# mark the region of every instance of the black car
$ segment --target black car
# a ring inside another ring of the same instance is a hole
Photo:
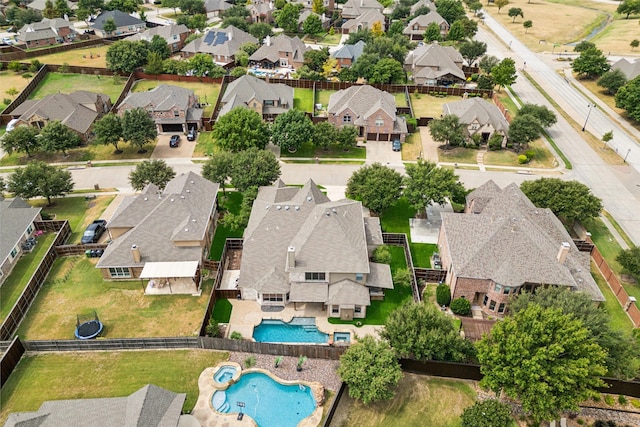
[[[197,135],[197,131],[194,129],[190,129],[187,135],[187,140],[189,141],[193,141],[195,140]]]
[[[97,243],[102,235],[105,231],[107,222],[104,220],[95,220],[87,227],[82,237],[81,242],[83,244]]]
[[[173,148],[178,147],[180,142],[180,136],[178,135],[172,135],[169,142],[170,147]]]

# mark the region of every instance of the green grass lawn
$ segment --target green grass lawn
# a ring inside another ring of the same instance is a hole
[[[195,157],[204,157],[218,152],[219,150],[215,143],[212,132],[200,132],[197,137],[196,144],[193,155]]]
[[[634,328],[632,323],[615,296],[603,277],[598,270],[596,266],[592,262],[591,267],[591,273],[599,288],[605,298],[603,305],[604,310],[608,312],[610,316],[610,322],[613,328],[619,330],[623,331],[626,333],[631,333]]]
[[[478,151],[474,149],[470,149],[458,147],[448,149],[438,148],[438,159],[440,162],[457,163],[477,164],[477,155]]]
[[[408,107],[408,104],[404,92],[395,92],[397,93],[392,93],[396,102],[396,106],[399,107]]]
[[[29,99],[40,99],[50,94],[63,93],[67,94],[79,90],[84,90],[92,92],[104,93],[109,96],[112,102],[116,102],[125,85],[124,79],[104,76],[73,74],[51,73],[50,71],[31,94]]]
[[[415,243],[411,242],[410,247],[414,267],[425,268],[431,268],[431,261],[430,259],[433,253],[438,251],[438,247],[434,244],[419,243]]]
[[[107,282],[103,280],[101,272],[94,267],[98,259],[77,256],[57,258],[47,279],[17,332],[20,337],[26,339],[73,339],[76,323],[76,315],[92,315],[95,310],[105,326],[104,336],[108,338],[129,338],[152,337],[193,336],[198,335],[209,295],[214,281],[209,279],[203,283],[201,296],[181,295],[144,295],[144,283],[140,280],[117,282]]]
[[[209,258],[215,260],[219,260],[221,256],[227,238],[241,238],[244,230],[240,229],[233,229],[218,222],[212,243]],[[224,212],[227,211],[235,214],[239,213],[242,200],[242,193],[236,192],[227,192],[226,196],[218,195],[219,199],[220,212]]]
[[[0,424],[4,424],[9,413],[13,412],[36,411],[44,401],[67,399],[125,397],[150,383],[177,393],[186,393],[186,399],[182,409],[185,414],[191,412],[199,395],[198,378],[204,369],[228,359],[228,353],[199,350],[160,350],[158,351],[140,351],[47,353],[24,355],[14,371],[1,391],[2,409],[0,413]]]
[[[316,90],[315,103],[317,103],[322,104],[323,108],[327,108],[329,101],[330,96],[337,91],[331,90]]]
[[[217,322],[222,323],[227,323],[229,322],[232,309],[232,305],[228,299],[217,299],[213,311],[212,316]]]
[[[166,81],[144,80],[140,80],[135,83],[132,88],[132,92],[140,92],[149,90],[154,88],[161,84],[173,85],[188,89],[193,90],[196,96],[198,96],[201,104],[205,104],[203,117],[209,117],[212,115],[215,104],[217,101],[221,88],[221,84],[214,84],[195,82]]]
[[[0,323],[4,321],[15,303],[23,291],[26,285],[36,269],[39,263],[55,239],[56,234],[49,232],[37,238],[38,243],[32,251],[23,255],[17,262],[11,273],[6,279],[0,288]]]
[[[508,150],[488,151],[484,157],[484,165],[496,165],[521,167],[544,168],[553,168],[556,164],[555,156],[549,151],[541,138],[536,140],[529,143],[527,150],[531,150],[535,153],[533,157],[528,163],[521,165],[518,162],[518,155],[523,154]],[[478,150],[471,150],[476,154]]]
[[[442,114],[442,105],[445,103],[457,101],[461,100],[461,97],[453,96],[449,96],[442,98],[437,97],[425,94],[410,93],[410,97],[415,117],[426,117],[439,118]]]
[[[296,152],[291,153],[286,150],[281,151],[281,157],[286,159],[288,157],[306,158],[315,159],[316,157],[321,158],[340,158],[366,159],[366,147],[353,147],[346,151],[340,147],[336,146],[330,146],[328,150],[325,150],[316,146],[311,142],[303,144]]]
[[[313,89],[308,89],[294,88],[294,108],[301,111],[306,112],[313,113],[314,109],[314,100]]]

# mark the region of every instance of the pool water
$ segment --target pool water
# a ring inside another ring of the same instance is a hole
[[[337,342],[350,342],[350,333],[348,332],[335,332],[334,335],[334,341]]]
[[[315,322],[315,318],[307,318],[299,317],[293,318],[291,322],[287,323],[280,320],[273,320],[267,319],[262,321],[259,325],[254,328],[253,337],[257,342],[288,343],[328,343],[328,334],[319,331],[316,326]]]
[[[212,397],[212,404],[215,409],[224,413],[240,413],[240,408],[236,403],[241,402],[245,405],[242,409],[243,413],[253,418],[259,427],[295,427],[302,420],[312,414],[317,407],[310,388],[301,384],[291,385],[282,385],[267,375],[262,373],[242,374],[239,380],[225,391],[215,391]]]
[[[231,380],[237,371],[237,369],[233,366],[222,366],[214,375],[214,380],[218,383],[224,384]]]

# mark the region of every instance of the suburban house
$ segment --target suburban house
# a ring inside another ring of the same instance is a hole
[[[164,426],[171,427],[199,425],[196,419],[190,414],[182,414],[182,409],[186,396],[185,392],[178,394],[151,384],[149,384],[126,397],[45,401],[37,411],[30,412],[10,413],[4,427],[75,425],[79,426],[108,427],[116,425],[125,426]]]
[[[97,263],[96,268],[100,269],[105,280],[130,280],[134,278],[149,279],[146,288],[146,293],[176,293],[195,294],[200,292],[202,261],[207,258],[215,230],[216,220],[216,197],[219,185],[191,172],[174,177],[162,191],[155,184],[148,184],[139,195],[126,198],[118,208],[108,225],[108,233],[112,240]]]
[[[200,129],[202,116],[204,111],[200,106],[198,98],[192,90],[176,86],[162,84],[146,92],[138,92],[130,93],[122,102],[118,107],[118,114],[123,115],[125,110],[136,108],[142,108],[146,110],[154,120],[156,124],[158,132],[186,132],[190,129]]]
[[[26,5],[26,8],[40,11],[41,13],[45,11],[46,5],[47,0],[34,0]],[[74,11],[78,9],[77,3],[72,2],[68,0],[66,0],[67,7],[71,10]],[[54,7],[57,2],[54,1]]]
[[[132,41],[142,40],[150,42],[155,35],[162,37],[167,43],[172,53],[174,53],[181,50],[184,46],[185,39],[190,35],[190,30],[185,25],[181,24],[179,25],[157,26],[135,34],[126,39]]]
[[[339,48],[339,49],[332,53],[332,55],[337,61],[338,68],[349,67],[362,55],[364,48],[366,44],[362,39],[353,45],[346,44]]]
[[[76,38],[77,34],[73,25],[64,19],[59,18],[49,19],[45,18],[40,21],[29,24],[25,24],[18,32],[17,39],[19,43],[25,43],[28,48],[33,48],[58,44],[60,43],[71,42]]]
[[[235,55],[243,44],[248,43],[259,44],[258,40],[248,33],[239,29],[232,25],[222,29],[210,29],[203,36],[188,43],[182,50],[183,56],[188,57],[198,53],[205,53],[211,55],[215,63],[222,66],[231,65],[235,63]]]
[[[403,117],[396,114],[396,103],[393,95],[368,85],[356,85],[331,94],[327,110],[329,122],[338,127],[348,125],[357,127],[359,136],[364,137],[368,140],[390,141],[395,140],[404,141],[407,134],[407,126],[406,121]]]
[[[435,10],[436,8],[434,4],[434,3],[429,0],[418,0],[417,2],[413,4],[410,8],[410,14],[413,15],[421,8],[423,7],[427,7],[431,10]]]
[[[114,36],[119,36],[146,31],[146,22],[118,10],[107,11],[103,10],[93,21],[90,25],[97,35],[104,38]],[[115,31],[108,33],[104,31],[104,23],[111,18],[114,20],[116,27]]]
[[[549,209],[536,207],[514,183],[502,189],[490,180],[467,195],[465,213],[443,213],[438,242],[443,269],[447,271],[446,283],[450,286],[452,298],[467,298],[473,306],[478,306],[485,315],[501,317],[507,312],[510,298],[523,290],[530,291],[539,286],[564,286],[587,293],[597,303],[605,300],[590,273],[590,253],[579,251],[563,225]]]
[[[385,29],[385,17],[379,9],[368,9],[363,12],[363,14],[355,18],[348,20],[342,24],[342,33],[347,34],[367,29],[370,30],[374,29],[374,26],[377,22],[383,32]]]
[[[274,2],[270,0],[256,0],[245,6],[250,11],[250,19],[252,23],[268,23],[270,24],[274,22],[274,18],[273,13],[276,9],[275,10]]]
[[[228,9],[232,7],[233,5],[223,0],[205,0],[204,5],[208,19],[219,17]]]
[[[16,198],[8,200],[0,200],[0,284],[2,284],[13,268],[15,264],[24,250],[22,245],[30,238],[35,230],[34,221],[41,221],[40,208],[34,208],[18,196]]]
[[[443,46],[435,42],[419,46],[408,54],[405,60],[404,67],[405,71],[410,72],[413,79],[416,85],[441,86],[446,86],[458,83],[463,83],[467,80],[462,68],[463,58],[459,52],[454,48],[450,46]]]
[[[298,28],[300,32],[303,32],[303,25],[307,18],[311,15],[316,15],[320,19],[323,29],[327,30],[329,28],[331,21],[329,17],[328,18],[324,12],[320,15],[315,13],[310,9],[304,8],[300,13],[298,20]]]
[[[94,122],[110,111],[112,105],[109,95],[85,91],[78,91],[68,94],[59,93],[48,95],[41,99],[26,100],[10,113],[13,118],[18,120],[15,125],[24,124],[42,128],[50,121],[59,121],[75,132],[86,142],[90,136],[90,129]]]
[[[461,123],[465,124],[467,136],[472,139],[474,135],[480,135],[483,143],[487,142],[491,136],[497,133],[502,136],[502,147],[506,146],[509,124],[505,117],[495,104],[482,98],[468,98],[462,100],[443,104],[443,115],[455,115],[459,117]]]
[[[384,8],[382,4],[375,0],[348,0],[343,6],[341,14],[344,23],[345,22],[350,19],[354,19],[362,15],[370,9],[374,9],[382,13]]]
[[[268,83],[263,80],[251,75],[244,75],[230,83],[227,87],[221,100],[221,108],[218,114],[218,118],[237,107],[243,107],[258,112],[264,118],[272,118],[287,111],[293,107],[294,99],[294,88],[281,83]]]
[[[267,36],[263,45],[249,57],[249,65],[266,69],[285,68],[297,69],[304,64],[304,53],[310,49],[297,37],[290,37],[282,34],[275,37]]]
[[[375,248],[383,244],[379,218],[366,217],[361,202],[346,199],[331,201],[311,179],[302,187],[288,187],[279,179],[273,186],[261,187],[253,205],[248,225],[244,232],[240,273],[237,286],[243,299],[256,301],[262,306],[283,306],[290,303],[320,304],[329,316],[343,319],[364,318],[372,299],[383,299],[385,289],[394,289],[389,265],[370,262],[369,258]]]
[[[435,10],[423,15],[417,16],[411,20],[403,31],[403,34],[407,36],[412,40],[423,40],[423,35],[429,25],[436,23],[439,27],[441,36],[446,39],[450,26],[448,22],[439,14]]]
[[[621,58],[612,65],[611,70],[620,70],[626,77],[629,81],[634,79],[640,75],[640,58],[637,58],[631,61],[625,58]]]
[[[302,5],[304,9],[312,10],[313,6],[313,1],[311,0],[292,0],[288,2],[297,5]],[[336,9],[334,0],[323,0],[323,3],[324,11],[328,13],[332,12]]]

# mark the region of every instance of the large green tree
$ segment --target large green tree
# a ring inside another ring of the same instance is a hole
[[[113,17],[108,17],[105,21],[103,25],[103,31],[109,36],[111,36],[113,32],[117,29],[117,26],[115,21]]]
[[[527,146],[528,143],[534,141],[540,136],[542,129],[541,124],[536,117],[530,114],[521,114],[519,113],[512,121],[509,126],[508,134],[508,138],[511,143],[517,146]]]
[[[148,48],[150,52],[154,52],[161,56],[162,59],[168,59],[171,55],[171,49],[165,39],[157,34],[155,34],[152,38],[149,44]]]
[[[599,77],[608,71],[611,67],[602,51],[596,48],[590,48],[581,52],[579,57],[574,60],[572,64],[573,71],[581,77],[592,79]]]
[[[233,158],[231,174],[231,184],[239,191],[243,192],[252,187],[257,187],[270,185],[280,177],[281,171],[279,163],[273,152],[263,150],[253,147],[246,150],[234,154]]]
[[[600,77],[597,82],[598,86],[606,88],[610,95],[615,95],[619,89],[627,83],[627,79],[625,74],[619,69],[615,69],[607,72]]]
[[[298,149],[305,143],[311,141],[313,134],[313,124],[307,115],[302,111],[295,109],[291,109],[286,112],[277,116],[271,129],[272,142],[283,149],[294,153]]]
[[[39,138],[39,144],[44,151],[52,153],[55,152],[61,152],[66,158],[67,150],[80,146],[81,139],[78,135],[68,127],[59,121],[50,121],[41,130]]]
[[[107,68],[116,72],[129,73],[133,72],[136,68],[143,66],[146,62],[148,54],[148,42],[140,41],[121,40],[114,43],[108,48],[106,56]]]
[[[466,61],[469,66],[473,66],[473,64],[477,59],[481,57],[486,53],[487,47],[486,43],[479,41],[473,40],[462,42],[459,48],[459,52]]]
[[[129,177],[129,182],[134,190],[139,191],[145,188],[148,184],[152,183],[162,190],[170,180],[174,178],[176,174],[172,167],[166,164],[165,160],[157,159],[152,160],[146,160],[136,165],[135,169],[130,172]]]
[[[516,21],[514,20],[519,16],[522,18],[524,18],[524,14],[521,8],[517,7],[513,7],[508,10],[508,16],[513,18],[512,23]]]
[[[466,31],[465,26],[462,20],[456,20],[450,27],[449,31],[447,35],[447,41],[460,41],[465,39],[466,35]]]
[[[340,365],[338,369],[338,375],[348,386],[349,396],[362,401],[366,405],[377,401],[391,399],[395,392],[394,388],[403,377],[402,371],[394,351],[386,341],[378,340],[370,335],[366,335],[350,346],[340,359]]]
[[[232,173],[233,159],[232,154],[226,151],[219,151],[212,154],[202,167],[202,176],[215,183],[219,183],[225,195],[225,185],[226,181],[230,178]]]
[[[346,195],[349,198],[360,201],[366,207],[377,214],[381,214],[388,208],[394,205],[397,201],[401,194],[402,176],[395,170],[376,162],[370,165],[364,166],[353,173],[347,182]]]
[[[135,147],[138,147],[139,152],[144,152],[144,146],[153,141],[157,136],[157,129],[154,121],[144,109],[140,108],[136,108],[132,109],[126,110],[122,118],[123,140],[128,141]]]
[[[437,13],[449,23],[453,23],[457,20],[465,16],[465,12],[463,4],[460,0],[438,0],[436,3],[436,9]]]
[[[459,117],[455,115],[447,115],[440,119],[432,120],[429,124],[429,131],[434,141],[443,143],[447,146],[458,146],[463,144],[465,139],[465,125],[461,123]]]
[[[625,0],[618,4],[617,12],[626,15],[627,20],[631,14],[640,14],[640,0]]]
[[[252,110],[241,107],[237,107],[218,118],[214,126],[212,134],[218,146],[225,150],[236,152],[248,149],[252,147],[263,149],[269,140],[269,128],[264,123],[260,114]]]
[[[625,250],[621,250],[617,255],[616,260],[623,268],[624,272],[631,275],[640,280],[640,247],[635,246]]]
[[[319,15],[314,14],[310,14],[303,23],[302,27],[304,34],[311,35],[315,35],[323,33],[324,29],[322,25],[322,22]]]
[[[428,25],[423,34],[423,40],[426,42],[440,41],[442,38],[441,32],[440,28],[438,24],[434,22],[433,22]]]
[[[116,154],[122,153],[122,150],[119,150],[118,145],[123,135],[122,121],[121,117],[113,113],[109,113],[93,124],[93,131],[95,135],[95,142],[104,145],[113,145]]]
[[[508,58],[504,58],[501,62],[494,66],[491,70],[491,74],[496,84],[501,88],[510,85],[516,82],[517,77],[515,63],[514,59]]]
[[[29,163],[26,167],[17,169],[14,173],[10,175],[6,183],[8,191],[14,195],[26,199],[37,197],[45,197],[49,206],[52,204],[51,198],[63,196],[71,192],[74,186],[70,172],[64,169],[49,165],[44,162],[37,161]]]
[[[55,3],[55,9],[58,17],[64,18],[64,15],[71,16],[72,16],[73,12],[72,11],[67,3],[67,0],[56,0]]]
[[[298,21],[300,14],[300,8],[298,5],[291,3],[287,3],[282,9],[278,11],[275,20],[276,24],[281,28],[288,32],[297,32],[298,26]]]
[[[215,63],[211,55],[204,53],[197,53],[189,59],[189,70],[195,75],[200,77],[207,76],[213,78],[222,77],[226,72],[223,68]]]
[[[0,145],[4,151],[8,153],[17,152],[25,152],[29,158],[32,154],[39,149],[40,145],[37,136],[39,135],[39,131],[36,127],[24,125],[15,127],[11,132],[5,133],[0,140]]]
[[[400,357],[422,360],[432,360],[461,362],[473,359],[475,351],[472,343],[462,338],[454,326],[452,319],[444,314],[433,304],[410,302],[395,309],[388,317],[385,323],[385,328],[380,332],[381,337],[387,340]]]
[[[577,411],[579,403],[596,394],[595,388],[605,386],[600,377],[606,373],[605,363],[606,353],[595,341],[582,321],[557,309],[546,308],[534,303],[524,310],[495,324],[490,333],[477,343],[478,356],[483,376],[481,386],[486,387],[497,393],[502,393],[521,402],[524,410],[535,422],[556,418],[561,411]]]
[[[558,178],[541,178],[537,180],[526,181],[521,184],[521,189],[534,205],[543,208],[548,208],[557,216],[567,222],[581,221],[598,216],[603,207],[600,199],[593,195],[589,187],[577,181],[565,181]]]
[[[372,73],[369,79],[369,83],[376,84],[402,83],[405,77],[405,73],[401,63],[392,58],[381,58],[375,65],[372,71]]]
[[[533,104],[525,103],[519,111],[517,115],[523,115],[528,114],[536,118],[542,127],[549,127],[555,124],[557,120],[555,113],[544,106]]]
[[[426,207],[433,204],[444,204],[448,199],[463,203],[466,190],[459,178],[452,169],[447,169],[439,167],[436,163],[419,159],[417,163],[406,163],[405,170],[407,175],[404,179],[405,188],[403,193],[411,205],[415,208],[417,212],[423,212]]]
[[[621,87],[616,94],[615,101],[617,107],[625,109],[628,115],[636,121],[640,122],[640,76],[638,76]]]
[[[313,137],[312,139],[315,146],[323,148],[324,150],[328,150],[329,147],[336,142],[337,136],[337,131],[334,125],[326,121],[316,123],[314,126]]]

